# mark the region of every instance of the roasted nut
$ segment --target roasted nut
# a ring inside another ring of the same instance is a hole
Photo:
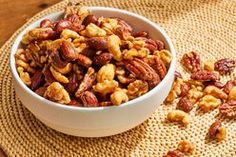
[[[235,67],[235,61],[229,58],[224,58],[226,59],[221,59],[217,61],[214,65],[214,70],[218,71],[221,75],[226,74],[232,72]]]
[[[202,82],[204,86],[211,86],[209,85],[214,86],[221,89],[222,87],[223,89],[224,85],[222,82],[218,81],[206,81]]]
[[[44,94],[44,97],[50,99],[50,100],[58,102],[63,104],[67,104],[71,101],[70,98],[69,94],[59,82],[54,82],[50,84],[47,88]]]
[[[96,16],[94,15],[89,15],[84,18],[86,19],[84,19],[82,24],[86,26],[90,24],[90,23],[97,24],[98,22],[98,20]]]
[[[172,86],[172,88],[169,94],[165,100],[166,103],[172,103],[175,99],[175,98],[181,94],[181,87],[183,83],[183,79],[182,79],[178,77],[177,77],[174,82]]]
[[[200,70],[201,68],[201,62],[199,54],[195,52],[191,52],[184,54],[181,61],[182,64],[185,69],[191,72],[196,72]]]
[[[168,153],[162,157],[184,157],[183,153],[178,150],[173,150],[175,151],[168,151]]]
[[[187,97],[184,97],[180,98],[180,99],[177,105],[177,109],[183,110],[185,112],[190,112],[193,108],[193,104],[190,100],[189,101]]]
[[[147,81],[149,83],[149,87],[153,87],[159,83],[160,82],[160,78],[159,76],[153,68],[148,65],[148,64],[137,58],[132,59],[134,60],[129,60],[125,65],[126,69],[137,78]]]
[[[120,61],[121,61],[122,57],[121,51],[120,49],[121,41],[119,37],[115,35],[112,35],[108,37],[108,50],[113,56],[115,60]]]
[[[91,66],[92,62],[92,60],[88,57],[84,55],[80,54],[77,55],[77,60],[76,60],[78,64],[82,65],[83,66],[89,68],[87,67]]]
[[[130,35],[131,37],[131,33],[133,29],[132,28],[127,22],[121,19],[117,19],[118,23],[118,25],[115,30],[114,33],[120,37],[122,39],[127,39]]]
[[[77,97],[78,97],[85,91],[92,87],[93,84],[96,78],[96,74],[94,69],[91,67],[89,68],[88,68],[87,72],[84,77],[82,82],[80,83],[79,87],[76,92],[75,95]]]
[[[70,106],[77,106],[82,107],[83,106],[81,102],[75,99],[73,99],[70,101],[71,102],[67,104]]]
[[[146,60],[149,65],[155,70],[162,80],[164,78],[167,72],[166,66],[165,65],[163,61],[158,57],[153,55],[149,55]]]
[[[22,41],[23,44],[28,44],[33,41],[36,40],[48,40],[55,39],[56,35],[56,32],[54,31],[50,28],[36,28],[32,30],[31,30],[26,34],[23,36]]]
[[[124,55],[123,58],[126,59],[133,59],[135,57],[143,58],[147,56],[149,54],[149,50],[145,48],[142,48],[139,50],[133,48],[129,50],[125,50],[123,51]]]
[[[136,32],[132,33],[132,36],[135,37],[147,37],[148,36],[148,32],[142,31],[138,32]]]
[[[235,82],[231,80],[229,81],[224,85],[223,89],[225,93],[229,94],[231,89],[235,86],[236,86],[236,82]]]
[[[191,88],[189,84],[183,83],[182,85],[181,83],[180,89],[181,91],[180,96],[182,97],[187,96],[189,91]]]
[[[59,68],[63,68],[69,63],[65,61],[61,58],[61,57],[58,51],[56,50],[49,50],[48,54],[49,52],[49,61],[50,59],[53,64],[54,65]]]
[[[106,39],[103,37],[91,37],[93,38],[89,38],[87,41],[88,45],[92,48],[98,50],[106,50],[108,48],[108,44]]]
[[[236,101],[234,100],[230,100],[232,101],[229,101],[220,105],[219,110],[221,114],[227,117],[234,118],[236,118]]]
[[[229,93],[228,100],[236,100],[236,86],[232,87]]]
[[[72,23],[70,21],[66,20],[60,20],[55,26],[55,30],[58,34],[62,32],[63,30],[67,29],[71,29],[72,27]]]
[[[104,30],[92,23],[90,23],[90,24],[86,26],[85,30],[81,31],[80,33],[85,36],[90,37],[102,37],[106,36],[106,31]]]
[[[129,99],[126,93],[128,91],[125,89],[118,89],[113,93],[111,94],[110,99],[112,103],[112,104],[117,105],[119,105],[128,101]]]
[[[78,79],[76,74],[75,73],[71,74],[71,76],[69,78],[69,82],[68,83],[64,85],[65,88],[72,96],[72,92],[73,94],[76,90],[78,86]]]
[[[198,103],[199,108],[204,112],[207,112],[216,108],[221,104],[221,100],[214,97],[215,96],[209,95],[204,95],[206,96],[202,97]]]
[[[195,80],[204,81],[214,81],[219,80],[219,75],[217,75],[217,73],[207,71],[203,70],[201,70],[196,72],[195,72],[191,74],[191,79]]]
[[[115,65],[111,64],[107,64],[103,66],[99,69],[97,76],[97,82],[101,83],[102,82],[106,80],[112,81],[114,79],[115,75],[115,67],[116,69]]]
[[[184,140],[180,141],[180,143],[178,144],[178,148],[177,149],[182,152],[185,153],[192,154],[195,148],[195,146],[190,142],[186,140]]]
[[[52,83],[52,82],[56,82],[56,81],[52,74],[50,70],[50,66],[52,66],[48,64],[47,66],[46,64],[42,71],[43,74],[46,82],[48,85]]]
[[[204,70],[211,71],[211,72],[214,71],[214,61],[213,60],[209,60],[205,62],[204,63]]]
[[[156,55],[157,56],[164,62],[165,66],[169,66],[170,63],[172,59],[172,53],[171,55],[170,51],[166,50],[163,50],[159,51],[155,51],[153,55]]]
[[[51,73],[55,79],[59,82],[64,83],[69,83],[69,82],[68,78],[63,75],[59,72],[57,71],[51,66],[50,69]]]
[[[129,84],[127,88],[128,89],[127,94],[129,98],[129,99],[133,99],[138,97],[144,94],[148,91],[148,83],[145,81],[139,80],[135,80],[135,81]]]
[[[40,84],[43,82],[44,78],[43,73],[40,71],[36,71],[31,78],[31,89],[34,91],[39,88]]]
[[[109,93],[113,93],[116,89],[118,86],[119,85],[117,81],[113,80],[109,81],[110,80],[106,80],[100,83],[98,83],[94,86],[93,87],[94,91],[95,91],[104,95],[108,94]]]
[[[61,48],[61,52],[62,52],[61,54],[63,58],[67,61],[72,61],[78,58],[76,57],[78,56],[75,51],[75,49],[71,42],[70,42],[66,40],[64,41],[62,41]]]
[[[40,27],[43,28],[52,28],[53,26],[53,22],[49,19],[45,19],[40,22]]]
[[[211,95],[215,97],[220,99],[227,100],[228,96],[225,92],[218,88],[214,86],[208,86],[204,89],[204,93],[208,95]]]
[[[111,53],[101,53],[100,55],[96,55],[93,59],[93,64],[95,65],[99,65],[100,66],[104,65],[108,63],[112,60],[113,56]]]
[[[123,75],[117,75],[117,78],[120,83],[124,84],[128,84],[133,82],[137,79],[131,75],[127,76]]]
[[[64,68],[60,68],[56,66],[53,64],[52,65],[54,69],[62,74],[69,74],[67,73],[71,72],[72,68],[72,63],[68,63]]]
[[[100,27],[107,32],[108,35],[114,34],[113,33],[118,26],[118,20],[115,18],[109,18],[99,17],[98,22]]]
[[[35,93],[36,93],[41,96],[43,97],[45,92],[47,89],[47,87],[43,87],[45,86],[41,87],[39,87],[36,91],[35,89]]]
[[[80,38],[80,35],[76,32],[72,30],[68,29],[64,29],[61,33],[60,37],[66,39],[72,38],[73,39]]]
[[[86,91],[82,93],[80,97],[82,102],[84,103],[82,104],[86,107],[97,107],[99,105],[98,102],[97,98],[96,97],[93,93],[89,91]]]
[[[174,75],[175,73],[175,79],[180,78],[182,78],[181,72],[180,74],[178,71],[175,71]]]
[[[217,139],[219,141],[223,140],[224,138],[225,140],[226,134],[226,130],[225,128],[221,126],[221,122],[218,120],[216,120],[210,127],[208,131],[208,134],[211,139]]]
[[[159,40],[155,42],[154,40],[149,38],[143,37],[137,37],[136,40],[139,39],[137,40],[141,40],[145,41],[145,47],[151,51],[152,52],[156,51],[157,50],[161,50],[165,47],[162,45],[164,45],[162,41],[159,41]]]
[[[172,122],[180,122],[185,126],[187,126],[190,122],[190,117],[186,112],[179,110],[172,110],[174,111],[170,111],[167,115],[167,119]]]
[[[175,99],[177,96],[176,92],[172,90],[171,90],[167,97],[166,96],[165,102],[168,103],[172,103]]]
[[[187,97],[192,103],[196,103],[203,95],[203,91],[201,90],[203,90],[201,86],[196,86],[192,85],[191,88],[188,93]]]
[[[17,67],[17,70],[22,81],[28,86],[32,85],[31,84],[31,81],[29,73],[23,71],[25,70],[21,67]]]

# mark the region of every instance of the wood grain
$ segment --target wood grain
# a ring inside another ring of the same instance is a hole
[[[60,0],[11,0],[0,0],[0,46],[2,46],[7,39],[21,26],[31,17],[42,10],[60,1]],[[6,156],[2,149],[0,149],[0,157],[6,157]]]

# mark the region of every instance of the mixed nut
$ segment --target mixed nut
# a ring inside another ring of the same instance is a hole
[[[220,76],[232,73],[236,65],[235,60],[229,58],[221,59],[215,62],[213,60],[209,60],[203,63],[200,56],[197,52],[191,52],[184,54],[181,60],[182,65],[186,71],[190,72],[190,79],[184,79],[179,72],[175,72],[175,80],[173,84],[172,89],[165,101],[166,104],[171,104],[177,100],[176,106],[176,110],[170,111],[167,115],[167,119],[171,122],[178,122],[186,126],[191,123],[191,119],[189,114],[196,105],[197,107],[197,111],[205,112],[209,112],[217,108],[219,109],[219,114],[223,117],[232,118],[236,118],[236,78],[225,83],[220,82]],[[226,138],[226,128],[222,124],[220,120],[216,119],[214,123],[210,126],[208,130],[207,137],[214,140],[221,141]],[[179,157],[183,156],[188,151],[193,152],[194,147],[192,147],[187,141],[181,143],[177,150],[169,151],[164,157]]]
[[[52,101],[73,106],[91,107],[119,105],[128,101],[136,98],[146,93],[160,83],[165,76],[169,67],[172,57],[171,53],[165,49],[164,43],[159,40],[154,40],[148,37],[148,33],[144,31],[139,32],[135,32],[131,26],[124,20],[117,17],[97,17],[89,12],[88,8],[69,4],[65,10],[63,18],[53,22],[49,19],[41,20],[40,27],[30,30],[23,37],[22,42],[22,48],[18,49],[15,55],[17,70],[22,81],[36,93]]]

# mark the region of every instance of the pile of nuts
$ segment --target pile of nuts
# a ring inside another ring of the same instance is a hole
[[[68,105],[87,107],[91,107],[119,105],[128,101],[136,98],[146,93],[160,83],[167,73],[172,57],[171,53],[167,50],[165,50],[165,46],[163,42],[159,40],[154,40],[148,37],[148,33],[143,31],[139,32],[134,32],[132,27],[128,23],[122,19],[114,17],[110,18],[104,17],[96,17],[85,7],[78,6],[69,4],[66,8],[63,19],[55,21],[48,19],[42,20],[39,27],[31,30],[24,35],[22,41],[22,48],[18,49],[15,55],[17,70],[22,81],[36,93],[52,101]]]
[[[172,89],[165,101],[166,104],[173,104],[174,100],[178,100],[176,107],[176,110],[170,111],[167,115],[167,119],[171,122],[178,122],[186,126],[191,122],[190,116],[189,114],[196,105],[197,107],[197,111],[204,113],[209,112],[213,110],[218,108],[219,112],[222,117],[231,118],[236,118],[236,78],[225,83],[220,82],[220,76],[232,73],[236,65],[235,60],[229,58],[221,59],[215,62],[212,60],[207,61],[203,63],[202,62],[199,54],[195,52],[190,52],[183,55],[181,63],[185,70],[190,73],[190,79],[183,79],[180,73],[176,72],[175,76],[175,80],[173,84]],[[226,128],[222,126],[221,121],[216,119],[214,123],[209,127],[208,132],[208,139],[216,139],[217,141],[221,141],[225,139],[226,135]],[[183,156],[180,149],[173,151],[169,151],[165,157],[179,157]]]

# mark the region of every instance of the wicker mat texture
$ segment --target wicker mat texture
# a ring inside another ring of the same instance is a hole
[[[12,83],[12,78],[9,70],[8,61],[10,49],[17,35],[30,23],[42,17],[46,14],[62,10],[68,1],[63,1],[39,13],[30,19],[25,25],[15,32],[13,36],[6,42],[0,50],[0,101],[0,147],[10,156],[61,156],[86,156],[90,157],[95,156],[163,156],[168,150],[176,148],[179,141],[185,139],[193,142],[196,146],[196,150],[192,156],[213,157],[236,157],[236,120],[223,120],[223,124],[227,129],[227,139],[219,143],[205,140],[208,127],[215,119],[218,113],[218,109],[206,114],[199,114],[194,111],[191,112],[192,118],[191,124],[185,129],[176,124],[168,123],[164,122],[167,112],[175,108],[175,104],[171,105],[163,105],[159,106],[154,114],[149,119],[139,126],[131,130],[121,134],[110,137],[100,138],[83,138],[66,135],[53,130],[47,127],[39,121],[24,107],[15,95],[14,89]],[[84,0],[83,4],[89,6],[108,6],[123,9],[137,13],[146,17],[159,24],[165,29],[172,40],[177,51],[178,61],[179,61],[183,53],[194,50],[200,53],[204,59],[212,58],[214,59],[226,57],[231,57],[235,58],[236,52],[236,0],[135,0]],[[187,77],[188,77],[178,62],[177,69]],[[224,82],[235,74],[235,72],[230,76],[226,76],[221,79]]]

